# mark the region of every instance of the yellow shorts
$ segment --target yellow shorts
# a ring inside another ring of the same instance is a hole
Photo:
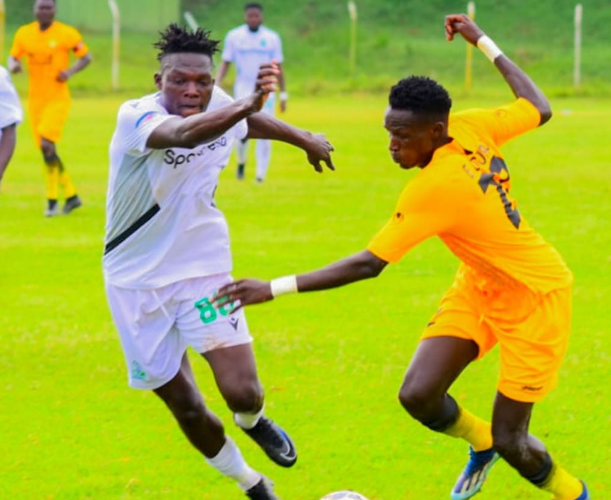
[[[32,132],[37,144],[40,148],[41,138],[44,138],[53,143],[58,143],[61,138],[64,126],[68,118],[70,109],[71,102],[68,100],[53,100],[43,105],[31,105],[29,109],[31,122]]]
[[[482,357],[498,343],[500,347],[500,358],[501,364],[498,391],[507,397],[520,402],[535,402],[540,400],[556,386],[559,369],[567,351],[571,319],[571,286],[540,295],[527,291],[520,293],[513,292],[482,290],[467,281],[458,278],[442,299],[439,308],[423,332],[422,339],[443,336],[449,336],[473,340],[479,347],[478,359]]]

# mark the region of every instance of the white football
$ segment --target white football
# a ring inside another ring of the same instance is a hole
[[[360,494],[353,491],[344,490],[346,491],[339,491],[330,493],[321,498],[320,500],[368,500],[367,498]]]

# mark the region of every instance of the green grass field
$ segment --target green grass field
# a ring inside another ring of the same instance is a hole
[[[39,153],[34,149],[27,123],[20,128],[18,149],[3,182],[0,205],[0,326],[3,342],[0,358],[0,499],[39,500],[242,499],[238,488],[212,470],[188,444],[164,407],[153,395],[128,389],[122,355],[106,304],[101,269],[108,145],[120,101],[116,98],[79,98],[76,102],[59,150],[79,187],[85,206],[67,218],[43,219],[44,192]],[[277,469],[232,423],[204,362],[192,356],[198,380],[211,408],[221,417],[249,462],[274,480],[283,500],[316,500],[332,490],[351,488],[374,500],[445,500],[467,454],[464,443],[431,433],[410,419],[398,404],[396,394],[419,335],[458,266],[455,258],[437,241],[427,241],[377,279],[328,292],[288,297],[247,310],[267,399],[267,413],[292,432],[301,456],[293,470]],[[611,259],[611,174],[609,170],[610,101],[583,99],[553,101],[556,115],[548,125],[508,145],[505,150],[522,214],[560,250],[575,273],[573,338],[557,389],[535,409],[531,430],[547,443],[552,454],[570,470],[588,481],[593,498],[605,499],[611,489],[610,341],[608,336]],[[251,168],[244,182],[233,177],[233,165],[223,173],[216,199],[230,221],[236,277],[272,277],[311,269],[362,249],[391,213],[402,186],[414,174],[401,171],[389,159],[382,117],[386,97],[357,95],[352,97],[292,99],[286,120],[303,127],[325,132],[336,147],[336,172],[318,175],[311,171],[301,153],[285,145],[275,145],[268,183],[255,185]],[[484,417],[489,416],[497,377],[497,351],[470,368],[452,391],[461,403]],[[499,462],[479,499],[548,499],[505,465]],[[454,106],[459,109],[482,102],[461,101]],[[503,102],[503,98],[486,100],[485,106]]]

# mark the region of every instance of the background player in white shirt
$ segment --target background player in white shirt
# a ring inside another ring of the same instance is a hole
[[[6,69],[0,66],[0,183],[16,146],[16,125],[22,121],[22,110],[18,95],[12,83],[9,75]]]
[[[237,73],[234,88],[234,98],[240,99],[252,93],[256,82],[258,70],[261,64],[276,62],[280,70],[278,77],[278,83],[280,91],[280,109],[282,113],[286,110],[288,95],[286,91],[284,73],[282,69],[283,56],[281,38],[276,32],[262,25],[263,21],[263,6],[258,3],[247,3],[244,9],[244,14],[246,23],[228,32],[225,39],[222,55],[222,62],[217,73],[217,82],[220,86],[227,73],[231,63],[235,63]],[[269,141],[263,140],[258,140],[255,147],[256,159],[256,182],[262,182],[266,176],[271,156],[271,145]],[[237,178],[243,180],[248,146],[246,139],[238,142],[236,148],[238,159]],[[270,93],[262,111],[273,115],[275,106],[275,93]]]
[[[158,41],[160,68],[154,79],[160,92],[124,103],[118,113],[117,127],[111,143],[106,232],[103,264],[108,302],[120,336],[131,387],[153,390],[167,405],[192,445],[204,455],[208,463],[225,475],[235,479],[251,500],[277,500],[270,483],[247,465],[235,443],[226,436],[221,421],[205,407],[185,353],[188,345],[202,355],[211,367],[219,389],[237,423],[278,464],[289,468],[298,458],[289,435],[263,414],[263,391],[258,376],[248,328],[243,313],[228,315],[228,309],[216,310],[208,300],[219,287],[231,281],[231,260],[227,222],[213,201],[220,171],[226,166],[235,140],[247,137],[281,140],[303,149],[316,171],[322,171],[321,161],[333,170],[330,153],[333,149],[325,137],[300,130],[259,111],[276,85],[279,69],[274,63],[261,66],[252,93],[236,102],[214,83],[212,58],[218,44],[201,29],[193,33],[171,24]]]

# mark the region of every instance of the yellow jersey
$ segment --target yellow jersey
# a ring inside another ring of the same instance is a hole
[[[81,34],[74,28],[60,22],[54,21],[48,29],[41,31],[39,23],[35,22],[25,25],[18,29],[14,39],[10,54],[16,59],[26,57],[29,75],[29,100],[35,105],[58,99],[69,100],[70,96],[67,83],[57,81],[57,77],[61,71],[68,69],[69,65],[69,53],[73,52],[78,59],[88,54],[88,47],[84,44]]]
[[[510,139],[537,127],[540,122],[540,113],[528,100],[521,98],[503,107],[488,109],[474,109],[450,115],[449,134],[451,142],[435,150],[431,161],[406,186],[401,194],[392,217],[368,245],[368,251],[388,262],[398,262],[406,252],[425,239],[437,235],[462,262],[459,273],[471,278],[478,286],[520,290],[526,287],[536,293],[544,293],[567,286],[572,280],[572,274],[557,251],[532,228],[517,209],[517,204],[510,196],[510,179],[509,172],[499,148]]]

